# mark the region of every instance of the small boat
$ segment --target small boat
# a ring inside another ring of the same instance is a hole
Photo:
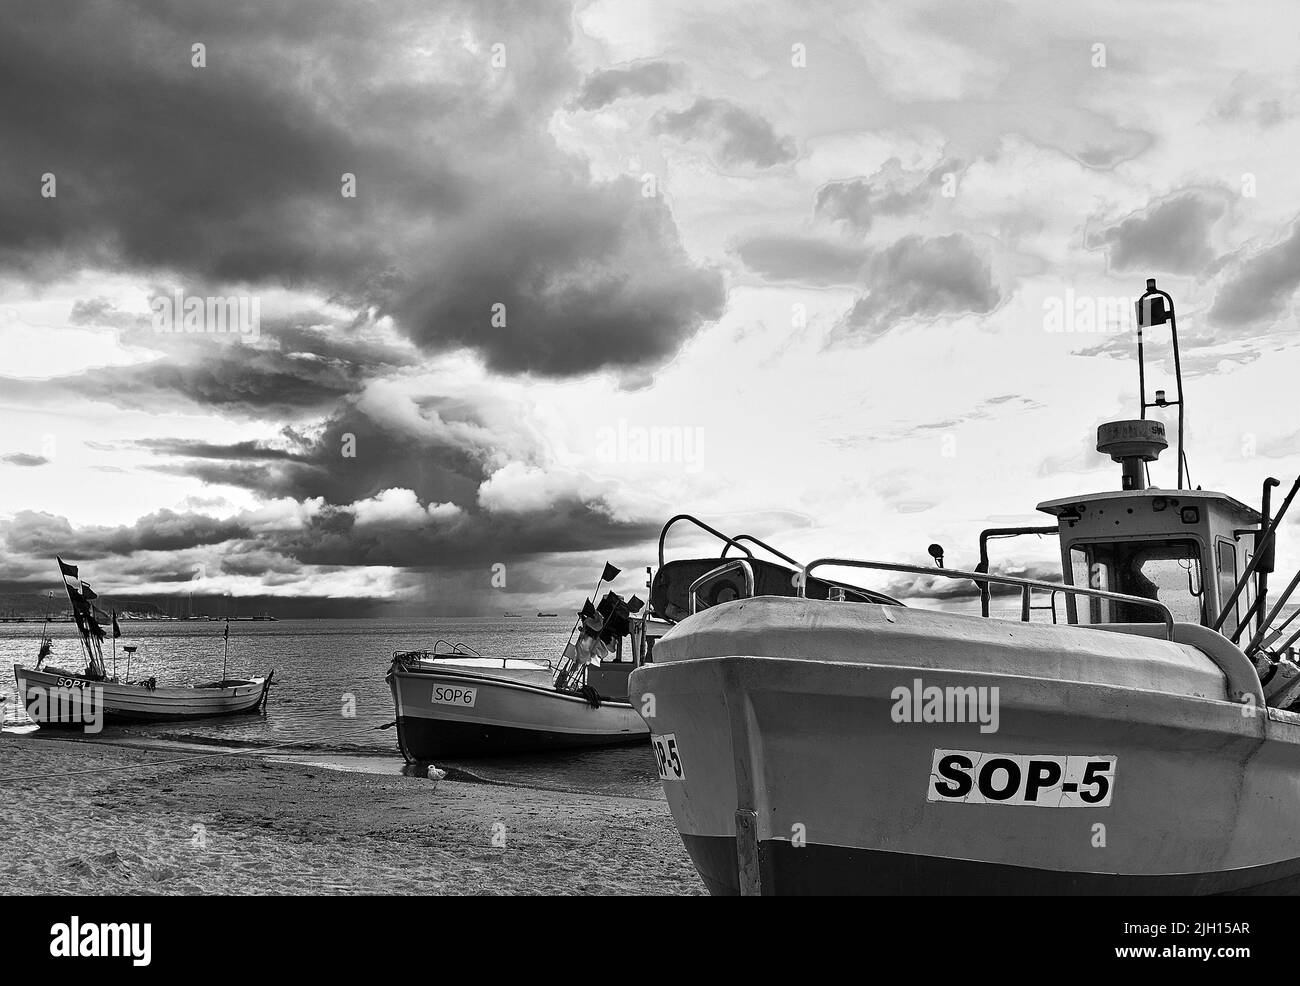
[[[96,722],[105,723],[180,720],[258,712],[266,698],[271,678],[228,679],[212,683],[170,687],[158,685],[153,678],[140,683],[99,679],[55,668],[37,671],[15,663],[14,673],[19,695],[23,696],[28,715],[41,726],[81,728]]]
[[[1139,418],[1100,425],[1096,447],[1122,465],[1121,489],[1065,496],[1038,504],[1052,525],[989,528],[979,535],[979,563],[968,571],[945,568],[941,546],[929,546],[935,566],[828,557],[802,565],[778,551],[776,561],[755,557],[742,538],[729,539],[722,558],[663,561],[663,536],[651,600],[656,611],[680,619],[631,678],[631,699],[646,715],[664,789],[683,843],[709,890],[716,894],[1300,894],[1300,684],[1295,607],[1283,617],[1300,575],[1272,602],[1268,585],[1279,524],[1300,487],[1299,478],[1274,514],[1266,479],[1258,511],[1226,494],[1191,488],[1184,448],[1184,401],[1173,300],[1150,280],[1138,306]],[[848,587],[819,585],[812,572],[827,569],[950,580],[978,590],[981,616],[917,608]],[[995,573],[989,561],[989,541],[1028,535],[1059,537],[1062,580],[1056,583]],[[1164,324],[1169,328],[1177,392],[1148,398],[1142,335]],[[1149,468],[1170,443],[1165,424],[1147,413],[1177,408],[1177,485],[1161,489],[1150,485]],[[1011,592],[1019,613],[991,615],[993,590]]]
[[[216,682],[178,686],[159,685],[155,677],[132,682],[129,669],[136,646],[123,647],[127,657],[126,681],[110,675],[104,664],[102,642],[108,635],[95,616],[111,620],[114,642],[120,635],[117,619],[92,605],[97,597],[90,585],[79,578],[78,568],[57,559],[77,624],[85,666],[75,671],[42,665],[52,652],[52,639],[44,634],[34,668],[19,663],[13,666],[18,695],[30,719],[42,726],[97,730],[105,723],[180,720],[256,712],[265,704],[273,676],[229,679],[225,674]],[[227,656],[229,635],[228,625],[225,634]]]
[[[595,606],[589,600],[557,663],[486,659],[470,648],[437,642],[433,651],[395,652],[386,676],[395,703],[399,749],[408,762],[431,761],[447,757],[508,754],[644,742],[649,730],[628,701],[627,680],[632,670],[651,658],[655,643],[670,624],[652,618],[635,596],[627,602],[611,591]]]

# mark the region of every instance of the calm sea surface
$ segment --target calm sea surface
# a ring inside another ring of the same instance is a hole
[[[232,677],[276,672],[265,713],[180,723],[108,726],[95,739],[284,747],[285,753],[361,756],[381,766],[390,760],[394,771],[402,765],[394,728],[378,728],[395,720],[393,702],[383,678],[395,650],[432,649],[438,639],[474,647],[483,657],[553,661],[558,658],[571,626],[569,619],[483,619],[305,620],[230,623],[228,675]],[[460,767],[488,779],[605,793],[662,798],[649,744],[544,756],[439,761],[439,767]],[[137,645],[129,673],[132,680],[155,676],[160,685],[213,681],[221,677],[224,623],[200,621],[122,621],[117,653],[117,676],[126,677],[125,644]],[[42,627],[41,623],[0,624],[0,694],[16,702],[12,664],[34,665]],[[55,648],[47,664],[75,671],[85,666],[73,624],[49,624]],[[105,641],[105,661],[112,673],[111,650]],[[345,706],[355,706],[354,716],[345,716]]]

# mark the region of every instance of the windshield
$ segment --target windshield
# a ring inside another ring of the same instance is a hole
[[[1190,539],[1167,541],[1130,541],[1075,545],[1070,552],[1073,584],[1157,600],[1168,607],[1176,621],[1203,623],[1203,589],[1199,543]],[[1141,623],[1162,621],[1158,611],[1153,608],[1110,600],[1075,597],[1078,623]]]

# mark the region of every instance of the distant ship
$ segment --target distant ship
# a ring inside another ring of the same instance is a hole
[[[504,614],[504,618],[523,618],[521,614],[508,612]]]
[[[544,612],[540,611],[536,614],[538,618],[555,618],[559,615],[553,612]]]

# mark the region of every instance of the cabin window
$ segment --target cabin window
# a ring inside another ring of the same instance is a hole
[[[1219,607],[1222,608],[1232,596],[1238,582],[1235,544],[1226,540],[1220,540],[1217,545]],[[1239,622],[1240,605],[1241,601],[1240,597],[1228,613],[1221,630],[1230,637],[1236,630]]]
[[[1073,584],[1157,600],[1168,607],[1176,621],[1203,623],[1203,588],[1199,545],[1193,539],[1169,541],[1127,541],[1075,545],[1071,549],[1071,573]],[[1080,623],[1138,623],[1161,622],[1159,612],[1153,608],[1110,600],[1075,596],[1076,620]]]

